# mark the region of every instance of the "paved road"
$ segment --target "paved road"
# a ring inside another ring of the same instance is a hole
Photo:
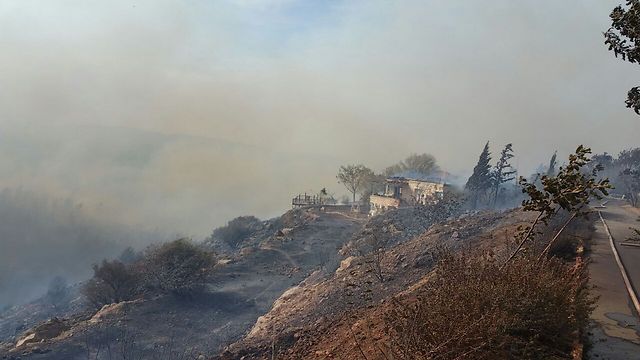
[[[640,321],[628,294],[621,274],[611,249],[609,237],[601,221],[598,219],[592,245],[590,272],[595,294],[600,297],[592,317],[595,326],[592,337],[593,347],[589,354],[590,359],[640,359]],[[640,228],[640,224],[637,220],[640,215],[639,209],[634,209],[622,201],[610,201],[605,209],[599,209],[608,226],[631,282],[636,289],[640,289],[640,247],[629,247],[621,245],[631,234],[630,226]]]

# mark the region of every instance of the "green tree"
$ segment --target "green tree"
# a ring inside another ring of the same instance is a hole
[[[356,194],[364,189],[368,181],[374,176],[374,172],[370,169],[363,165],[348,165],[346,166],[341,166],[337,176],[338,182],[344,185],[345,187],[352,195],[353,202],[355,203],[356,199]]]
[[[560,167],[557,176],[542,175],[541,180],[542,185],[541,189],[533,183],[529,183],[525,178],[521,177],[519,182],[523,188],[523,192],[530,197],[522,202],[523,210],[539,212],[537,216],[530,226],[523,228],[517,236],[520,241],[518,246],[507,260],[508,263],[522,248],[525,242],[532,239],[535,234],[535,227],[541,223],[546,224],[561,209],[571,214],[566,223],[546,247],[541,256],[549,249],[560,233],[575,216],[585,215],[589,212],[584,210],[592,197],[599,199],[607,195],[611,186],[608,179],[597,179],[597,174],[602,168],[598,166],[593,169],[591,173],[586,173],[582,170],[591,160],[587,157],[592,150],[581,145],[569,157],[569,164],[565,167]]]
[[[388,167],[383,172],[385,176],[390,176],[407,172],[413,172],[422,175],[427,176],[439,171],[439,167],[434,156],[429,154],[424,153],[422,154],[411,154],[406,159]]]
[[[472,174],[465,185],[465,189],[470,193],[471,199],[471,204],[472,208],[476,208],[480,199],[485,196],[487,191],[492,188],[493,182],[493,176],[490,163],[491,159],[491,155],[489,149],[489,142],[487,142],[484,147],[479,157],[479,159],[474,169]]]
[[[493,180],[493,205],[496,206],[498,199],[500,191],[501,185],[515,179],[514,175],[516,171],[509,162],[511,158],[514,158],[512,144],[510,143],[505,146],[506,147],[502,150],[500,158],[497,163],[494,171]]]
[[[611,22],[611,27],[604,33],[605,43],[608,47],[610,51],[613,51],[615,56],[632,63],[640,63],[640,0],[626,0],[626,6],[620,5],[614,8],[610,14]],[[640,115],[640,87],[633,87],[628,92],[626,103],[627,108],[633,109],[635,113]]]

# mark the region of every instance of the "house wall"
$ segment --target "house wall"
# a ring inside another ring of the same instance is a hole
[[[384,196],[375,195],[371,195],[370,200],[370,215],[375,215],[385,211],[391,208],[398,208],[400,205],[400,199]]]

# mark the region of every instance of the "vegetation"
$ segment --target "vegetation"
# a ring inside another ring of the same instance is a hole
[[[532,239],[535,234],[536,226],[541,223],[546,224],[559,210],[563,210],[571,214],[567,222],[571,221],[574,217],[586,215],[585,207],[593,197],[599,199],[607,194],[611,186],[608,179],[597,179],[597,173],[602,169],[598,165],[592,169],[591,173],[583,173],[583,169],[591,160],[588,157],[592,150],[581,145],[569,157],[569,164],[565,167],[560,167],[557,176],[541,175],[542,189],[535,184],[529,183],[524,177],[519,179],[524,192],[530,197],[522,202],[524,211],[533,211],[539,213],[531,225],[521,229],[517,237],[520,243],[507,261],[511,260],[522,248],[525,242]],[[545,251],[550,247],[557,237],[556,235],[550,242]]]
[[[615,56],[632,63],[640,64],[640,50],[639,46],[640,40],[640,1],[636,0],[626,0],[626,6],[620,5],[613,9],[610,16],[612,22],[610,28],[604,33],[605,43],[608,47],[610,51],[613,51]],[[626,102],[627,108],[633,109],[636,113],[640,115],[640,87],[634,87],[629,90]]]
[[[551,158],[548,165],[546,175],[550,177],[550,176],[554,176],[556,174],[557,158],[557,152],[554,152],[554,153]]]
[[[201,290],[210,271],[215,264],[213,254],[201,249],[187,239],[180,239],[149,250],[142,262],[143,285],[145,289],[165,293],[171,293],[179,295],[189,295],[196,291]]]
[[[478,205],[479,201],[483,200],[487,192],[491,189],[493,181],[490,162],[491,160],[491,155],[489,149],[489,142],[487,142],[482,151],[472,174],[466,183],[465,188],[470,194],[471,207],[475,209]]]
[[[514,175],[516,171],[509,162],[511,158],[514,158],[513,151],[512,143],[508,143],[502,151],[500,158],[497,163],[494,170],[493,175],[493,207],[497,206],[498,201],[500,194],[502,185],[507,182],[514,180]]]
[[[356,201],[356,194],[362,190],[362,189],[367,187],[367,183],[375,176],[374,172],[370,169],[363,165],[348,165],[346,166],[341,166],[337,176],[338,182],[344,185],[347,190],[352,194],[352,199],[355,204]]]
[[[109,261],[105,260],[100,264],[93,267],[94,275],[83,287],[82,292],[88,303],[94,307],[99,308],[107,304],[130,300],[148,293],[161,294],[190,295],[202,288],[208,275],[215,264],[213,254],[200,248],[187,239],[180,239],[155,247],[149,248],[143,257],[129,264],[116,260]]]
[[[532,256],[518,258],[507,269],[501,269],[495,261],[486,261],[476,257],[447,255],[441,258],[433,276],[419,292],[417,299],[408,305],[398,303],[386,320],[392,336],[391,347],[396,359],[458,359],[462,358],[485,359],[549,359],[569,357],[577,336],[584,334],[593,303],[586,286],[587,276],[584,268],[572,268],[555,259],[546,261],[542,267]]]
[[[422,154],[411,154],[406,159],[386,168],[382,173],[386,176],[390,176],[409,173],[413,173],[417,175],[428,176],[440,170],[440,169],[434,156],[429,154],[424,153]]]
[[[110,261],[104,260],[101,264],[93,266],[94,276],[85,285],[83,289],[83,293],[90,304],[98,308],[107,304],[130,300],[137,294],[138,283],[138,279],[134,272],[125,264],[117,260]]]
[[[253,216],[241,216],[230,221],[224,226],[214,230],[210,238],[211,240],[220,241],[233,249],[239,249],[244,241],[256,231],[262,227],[262,222],[257,218]]]

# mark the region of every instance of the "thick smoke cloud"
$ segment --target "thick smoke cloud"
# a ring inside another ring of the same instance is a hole
[[[444,168],[463,177],[470,171],[485,141],[491,140],[496,154],[504,143],[513,142],[521,172],[527,174],[557,149],[562,156],[582,142],[599,151],[615,152],[635,144],[640,122],[623,105],[627,89],[634,85],[633,66],[615,59],[604,47],[601,32],[608,27],[608,13],[619,1],[588,0],[579,2],[537,1],[350,1],[256,0],[185,1],[152,0],[132,1],[17,0],[0,2],[0,185],[83,203],[95,216],[146,231],[176,232],[201,237],[236,215],[275,216],[287,208],[291,194],[325,188],[340,195],[343,191],[335,180],[335,170],[340,164],[361,162],[379,170],[413,152],[432,152]],[[0,247],[0,259],[7,251]]]

